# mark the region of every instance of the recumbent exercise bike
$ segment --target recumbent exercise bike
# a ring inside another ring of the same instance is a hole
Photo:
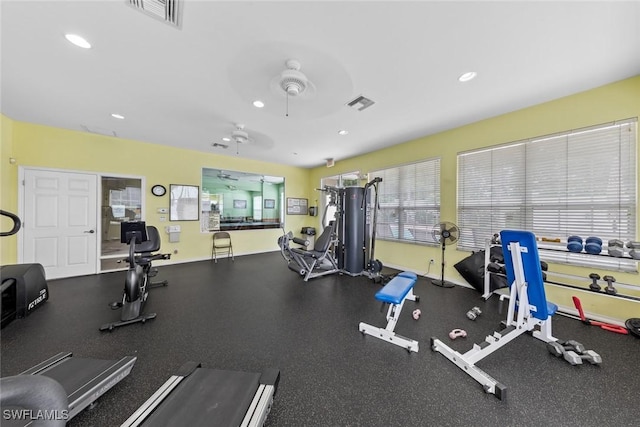
[[[107,330],[111,331],[115,328],[139,322],[145,322],[156,317],[156,313],[143,314],[142,310],[147,299],[150,288],[167,285],[169,281],[151,282],[151,278],[157,274],[157,270],[152,267],[152,261],[170,259],[171,254],[165,254],[153,253],[160,250],[160,234],[155,226],[146,226],[144,221],[121,222],[121,242],[129,245],[129,255],[124,261],[130,265],[126,275],[122,302],[115,302],[110,305],[112,309],[121,308],[121,319],[117,322],[105,324],[100,327],[101,332]]]

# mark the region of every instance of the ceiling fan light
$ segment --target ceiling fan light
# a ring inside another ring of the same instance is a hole
[[[303,93],[306,89],[308,85],[308,80],[305,74],[300,71],[300,62],[291,59],[286,62],[287,68],[281,72],[279,84],[282,89],[290,96],[296,96]]]

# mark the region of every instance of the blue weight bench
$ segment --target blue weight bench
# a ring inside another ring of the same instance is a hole
[[[362,322],[358,325],[361,333],[370,335],[381,339],[415,352],[419,350],[418,342],[402,336],[395,333],[394,330],[405,301],[408,300],[419,302],[419,296],[414,295],[413,290],[417,277],[416,273],[404,271],[396,276],[379,291],[376,293],[375,298],[385,304],[389,304],[389,306],[386,318],[388,322],[386,328],[376,327]]]
[[[506,322],[506,328],[492,333],[481,344],[474,344],[472,349],[463,354],[455,351],[436,338],[431,338],[431,349],[442,354],[481,384],[485,392],[493,394],[501,400],[506,398],[506,387],[498,382],[475,365],[479,361],[524,333],[531,332],[534,337],[545,342],[557,341],[552,335],[551,320],[558,307],[554,304],[547,302],[535,235],[527,231],[505,230],[500,232],[510,293],[509,306]]]

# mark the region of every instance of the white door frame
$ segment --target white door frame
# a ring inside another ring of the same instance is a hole
[[[97,184],[97,193],[95,210],[96,220],[96,231],[97,237],[102,236],[102,222],[100,217],[101,213],[100,207],[102,192],[102,176],[140,179],[142,187],[141,196],[141,219],[146,218],[146,180],[144,176],[140,176],[116,173],[76,170],[52,168],[32,166],[18,166],[18,216],[24,219],[25,207],[25,172],[28,170],[61,173],[75,173],[96,176]],[[24,263],[24,233],[18,233],[17,246],[18,263]],[[96,262],[94,272],[96,274],[101,272],[101,249],[100,239],[97,239],[96,250]]]

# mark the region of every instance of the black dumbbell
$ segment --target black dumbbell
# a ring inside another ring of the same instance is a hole
[[[596,282],[601,278],[599,274],[595,273],[591,273],[588,277],[592,279],[592,283],[588,286],[592,291],[599,292],[601,289],[600,285]]]
[[[495,273],[506,274],[506,271],[504,266],[497,263],[491,263],[487,264],[487,270],[490,272]]]
[[[607,275],[603,277],[603,280],[607,282],[607,287],[603,290],[608,294],[614,295],[617,294],[617,291],[613,285],[613,284],[616,280],[614,276]]]

